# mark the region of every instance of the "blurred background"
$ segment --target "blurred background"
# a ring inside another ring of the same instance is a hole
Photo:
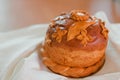
[[[0,0],[0,32],[3,32],[12,30],[21,29],[19,28],[27,27],[31,25],[38,24],[45,24],[49,23],[51,19],[58,15],[62,12],[67,12],[73,9],[83,9],[87,11],[92,15],[99,11],[104,11],[107,15],[108,19],[113,23],[119,23],[120,21],[120,0]]]

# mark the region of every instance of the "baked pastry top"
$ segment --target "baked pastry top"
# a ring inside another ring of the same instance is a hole
[[[80,10],[72,10],[71,12],[66,14],[67,13],[63,13],[59,16],[52,20],[49,26],[49,28],[46,35],[46,43],[51,44],[49,45],[54,46],[58,47],[57,46],[69,49],[77,50],[82,49],[88,51],[95,50],[95,49],[99,50],[103,49],[107,45],[106,43],[108,39],[108,31],[105,27],[105,23],[93,16],[89,15],[86,11]]]

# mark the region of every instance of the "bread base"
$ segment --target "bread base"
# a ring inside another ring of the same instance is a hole
[[[52,71],[56,73],[60,74],[64,76],[77,78],[80,77],[85,77],[90,75],[98,71],[103,65],[105,61],[105,55],[96,63],[95,64],[88,67],[71,67],[58,64],[51,60],[47,55],[48,54],[43,53],[43,63]]]

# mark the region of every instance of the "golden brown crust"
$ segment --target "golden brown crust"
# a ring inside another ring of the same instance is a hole
[[[46,55],[43,56],[43,61],[46,66],[54,72],[65,76],[77,78],[78,77],[85,77],[90,75],[96,72],[101,68],[104,63],[105,57],[105,55],[103,55],[101,59],[94,64],[88,67],[71,67],[63,65],[58,64],[53,61]],[[43,54],[45,54],[44,52]]]
[[[71,51],[71,50],[58,47],[51,47],[53,46],[49,47],[49,45],[45,44],[44,46],[44,50],[46,54],[50,57],[50,59],[59,64],[68,66],[73,67],[78,67],[76,66],[82,67],[86,67],[90,66],[94,64],[101,59],[101,58],[104,54],[105,50],[105,48],[101,50],[88,51],[90,52],[82,50],[76,51],[75,50]]]

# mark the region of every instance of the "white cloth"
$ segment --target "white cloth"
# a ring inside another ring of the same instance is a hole
[[[95,74],[85,78],[72,79],[65,77],[59,75],[51,72],[42,64],[41,60],[39,60],[37,55],[36,46],[39,45],[44,38],[46,30],[48,25],[47,24],[41,25],[35,25],[28,28],[23,29],[19,30],[2,33],[0,33],[0,80],[120,80],[120,36],[119,38],[120,33],[119,28],[120,28],[120,24],[111,24],[107,19],[106,15],[102,12],[98,12],[95,16],[96,16],[107,22],[106,26],[109,30],[109,41],[108,46],[106,52],[106,61],[103,67],[100,71]]]

